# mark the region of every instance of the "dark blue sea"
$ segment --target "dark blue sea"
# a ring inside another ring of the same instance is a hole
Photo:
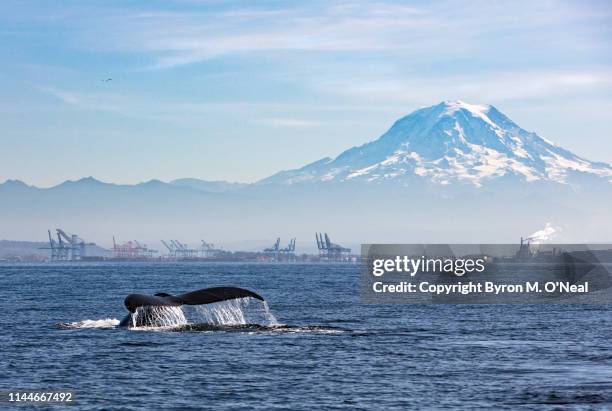
[[[612,312],[608,306],[427,305],[382,306],[360,305],[358,265],[274,264],[124,264],[0,265],[1,310],[2,314],[0,390],[73,390],[76,409],[181,409],[364,409],[565,410],[612,409]],[[261,316],[260,324],[205,325],[199,312],[188,318],[192,326],[139,330],[120,329],[114,326],[127,312],[122,303],[127,294],[164,292],[177,294],[206,287],[227,285],[246,287],[264,296],[279,325],[272,325],[256,301],[245,307],[247,324]]]

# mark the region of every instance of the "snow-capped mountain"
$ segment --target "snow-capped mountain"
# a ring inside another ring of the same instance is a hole
[[[479,243],[512,242],[531,233],[531,237],[548,236],[552,227],[561,235],[554,240],[562,242],[609,242],[612,236],[609,206],[612,201],[612,166],[587,161],[521,128],[493,107],[472,105],[460,102],[446,102],[435,106],[421,109],[399,120],[378,140],[346,151],[334,159],[327,158],[297,170],[281,172],[256,184],[242,185],[188,179],[166,183],[155,180],[133,185],[103,183],[90,177],[47,188],[40,188],[15,181],[0,182],[0,238],[44,241],[48,229],[59,227],[75,232],[91,241],[107,245],[114,235],[153,243],[162,238],[178,238],[182,241],[199,244],[201,239],[214,239],[215,243],[237,240],[297,236],[299,244],[314,246],[312,231],[323,230],[333,235],[339,243],[384,242]]]
[[[420,109],[398,120],[388,131],[375,141],[347,150],[334,159],[325,158],[296,170],[282,171],[259,182],[260,185],[273,184],[293,185],[297,183],[362,181],[367,182],[401,181],[419,176],[435,184],[446,185],[457,182],[479,187],[499,177],[512,176],[527,182],[548,181],[567,183],[574,177],[585,175],[599,177],[612,183],[612,165],[588,161],[531,132],[524,130],[493,106],[469,104],[461,101],[446,101],[436,105]]]

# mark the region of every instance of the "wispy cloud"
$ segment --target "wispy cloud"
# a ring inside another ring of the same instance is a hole
[[[610,45],[599,42],[586,25],[579,33],[564,33],[563,28],[578,21],[604,24],[610,21],[610,13],[602,13],[601,8],[592,11],[587,5],[580,8],[564,2],[525,2],[501,3],[484,1],[468,2],[446,1],[429,4],[421,3],[413,7],[392,2],[370,1],[356,3],[337,2],[289,3],[277,8],[257,8],[253,5],[239,9],[228,7],[220,9],[207,8],[166,11],[124,11],[102,10],[93,17],[87,14],[77,24],[81,46],[113,51],[148,54],[153,60],[149,68],[161,69],[200,62],[222,55],[295,51],[300,52],[382,52],[422,60],[437,56],[456,56],[469,51],[495,52],[500,43],[508,43],[507,32],[512,32],[512,43],[526,51],[552,47],[556,49],[603,47],[609,50]]]
[[[51,87],[41,86],[37,86],[38,90],[50,95],[56,98],[62,102],[71,105],[75,106],[79,106],[82,104],[82,100],[78,94],[71,92]]]
[[[168,68],[203,61],[217,56],[236,54],[291,51],[314,52],[365,51],[388,50],[405,48],[405,43],[392,40],[404,30],[432,30],[436,22],[413,8],[380,4],[359,7],[346,5],[334,5],[328,6],[324,5],[314,10],[306,8],[295,8],[280,10],[204,13],[138,14],[119,18],[119,34],[113,38],[124,40],[113,44],[119,49],[127,48],[132,51],[157,54],[155,63],[149,68]]]
[[[422,74],[411,76],[401,76],[378,79],[367,78],[361,79],[334,78],[317,84],[320,90],[329,94],[338,94],[373,101],[383,101],[387,103],[412,103],[422,101],[433,102],[448,99],[464,99],[474,101],[494,102],[569,95],[579,93],[600,92],[604,89],[612,90],[612,74],[605,70],[583,71],[552,71],[496,71],[485,73],[439,76],[426,76]]]
[[[77,109],[100,111],[107,111],[119,113],[125,112],[123,109],[127,100],[121,95],[109,93],[94,93],[80,92],[52,87],[48,86],[34,85],[34,88],[45,94],[49,95],[64,103]]]
[[[291,118],[271,118],[262,120],[263,123],[269,125],[276,127],[301,128],[310,128],[320,126],[322,122],[301,119]]]

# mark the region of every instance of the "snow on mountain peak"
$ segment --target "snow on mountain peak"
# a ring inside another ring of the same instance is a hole
[[[487,111],[492,107],[489,105],[480,105],[467,103],[460,100],[447,100],[442,103],[447,109],[447,113],[452,113],[458,110],[463,109],[468,111],[474,115],[479,116],[486,115]]]
[[[472,104],[457,100],[443,102],[437,105],[422,108],[396,121],[388,131],[375,141],[347,150],[334,159],[320,160],[297,170],[281,172],[259,182],[263,184],[277,183],[288,184],[310,182],[373,181],[398,180],[419,176],[437,184],[446,185],[456,182],[471,184],[478,187],[493,179],[504,176],[515,176],[528,182],[541,180],[566,183],[569,176],[583,173],[612,180],[612,167],[607,164],[590,162],[520,127],[493,106]]]

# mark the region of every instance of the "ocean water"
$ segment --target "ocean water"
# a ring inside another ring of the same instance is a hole
[[[284,264],[89,264],[0,266],[0,302],[2,314],[0,391],[33,389],[74,391],[77,409],[325,409],[492,409],[575,410],[612,409],[612,313],[609,306],[512,306],[500,305],[372,306],[359,303],[359,267],[350,265]],[[268,300],[270,314],[258,301],[241,301],[212,310],[190,307],[181,326],[128,330],[114,327],[127,312],[122,303],[127,294],[165,292],[175,294],[223,284],[253,289]]]

